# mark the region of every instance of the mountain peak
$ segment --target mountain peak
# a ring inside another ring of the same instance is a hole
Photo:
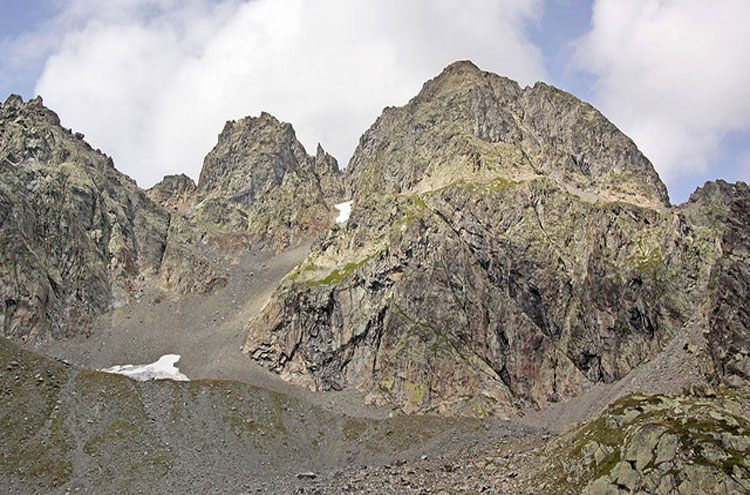
[[[289,169],[297,168],[308,156],[298,140],[291,125],[280,121],[267,112],[263,112],[257,117],[245,117],[236,121],[228,121],[218,138],[217,144],[205,158],[197,187],[199,194],[204,195],[215,192],[236,197],[244,197],[243,201],[251,201],[268,188],[278,186]]]
[[[467,59],[468,60],[459,60],[452,63],[447,66],[443,69],[442,74],[460,73],[464,73],[481,74],[483,71],[471,61]]]
[[[232,244],[240,237],[244,239],[242,243],[266,244],[278,250],[303,241],[323,230],[334,219],[326,198],[339,198],[343,189],[337,162],[319,146],[314,157],[308,154],[298,139],[291,124],[279,120],[267,112],[263,112],[257,117],[249,117],[227,122],[219,137],[216,146],[206,155],[196,191],[196,216],[200,224],[213,231],[217,240],[229,239]]]
[[[196,189],[196,184],[191,178],[184,174],[167,175],[159,182],[146,191],[147,194],[151,200],[164,207],[170,209],[180,211],[186,210],[191,203]]]
[[[426,83],[418,95],[403,107],[387,109],[363,136],[348,167],[351,184],[357,197],[362,198],[385,190],[392,193],[419,192],[437,189],[457,180],[473,182],[503,178],[509,180],[526,180],[542,176],[551,177],[566,189],[587,200],[623,201],[646,206],[668,206],[669,201],[666,189],[650,163],[632,141],[595,109],[568,93],[543,83],[523,89],[515,81],[480,69],[470,61],[460,61],[446,67],[441,74]]]
[[[20,107],[23,103],[23,99],[20,95],[16,94],[10,94],[4,103],[0,104],[1,105],[9,107]]]
[[[38,96],[25,102],[21,96],[16,94],[11,94],[0,107],[0,118],[5,119],[14,119],[20,116],[34,119],[38,119],[54,126],[60,126],[60,120],[56,113],[44,106],[42,97]]]
[[[0,260],[1,293],[7,302],[0,313],[0,321],[4,321],[2,332],[19,340],[38,341],[89,332],[97,315],[133,299],[138,294],[139,276],[156,272],[162,257],[167,225],[167,214],[150,201],[133,180],[115,169],[111,159],[85,142],[82,134],[63,128],[56,113],[45,107],[40,96],[25,102],[19,95],[11,95],[0,108],[0,216],[5,220],[0,227],[0,252],[15,254]],[[8,272],[17,274],[10,285],[6,285]]]
[[[483,71],[472,62],[468,60],[461,60],[447,66],[435,77],[427,81],[420,92],[412,101],[418,102],[423,101],[430,101],[436,98],[445,98],[449,95],[460,94],[480,88],[493,88],[493,92],[501,91],[515,97],[520,95],[521,89],[516,82],[508,78],[489,72]]]

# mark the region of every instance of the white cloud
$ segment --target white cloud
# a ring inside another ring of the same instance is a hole
[[[746,0],[643,0],[637,1],[597,0],[594,5],[591,30],[578,42],[577,63],[597,77],[596,102],[603,112],[631,137],[651,160],[664,180],[669,181],[685,174],[702,173],[712,166],[712,157],[724,136],[731,132],[750,130],[750,3]]]
[[[302,143],[312,152],[318,141],[345,165],[360,136],[386,105],[402,104],[418,92],[423,82],[454,60],[468,58],[482,67],[528,84],[545,77],[540,51],[524,35],[524,22],[538,18],[541,8],[540,0],[464,1],[436,0],[404,1],[324,0],[183,1],[173,0],[109,1],[73,0],[45,32],[56,33],[56,44],[36,88],[48,105],[59,113],[64,124],[84,132],[91,144],[113,155],[117,166],[147,187],[167,173],[185,172],[197,179],[203,156],[209,151],[225,121],[267,111],[293,124]]]

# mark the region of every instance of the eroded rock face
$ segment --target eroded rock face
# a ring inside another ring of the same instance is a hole
[[[159,286],[169,292],[179,296],[189,293],[197,293],[207,295],[226,286],[229,276],[217,261],[218,255],[202,242],[198,233],[188,219],[178,212],[171,212],[167,239],[167,243],[162,262],[159,277]]]
[[[170,210],[174,210],[184,214],[189,213],[195,202],[196,183],[183,173],[178,175],[167,175],[158,183],[146,191],[146,193],[150,199],[165,208]]]
[[[519,403],[538,407],[576,395],[587,383],[617,380],[654,353],[692,317],[708,283],[709,269],[701,269],[702,260],[718,256],[713,227],[687,226],[681,213],[639,207],[623,203],[594,204],[579,201],[548,178],[519,183],[457,184],[415,197],[383,196],[359,204],[346,225],[334,230],[313,249],[309,257],[284,281],[261,317],[250,324],[246,351],[257,360],[289,379],[320,389],[354,386],[370,392],[373,400],[403,407],[408,411],[440,410],[482,414],[497,410],[509,413]],[[690,232],[689,239],[683,238],[680,229]]]
[[[563,91],[542,83],[523,89],[514,81],[479,69],[470,62],[456,62],[425,84],[421,92],[404,107],[387,108],[363,136],[347,169],[356,200],[361,200],[375,194],[417,192],[436,189],[467,176],[493,178],[498,175],[515,180],[525,180],[541,175],[552,177],[562,185],[587,198],[624,201],[644,206],[669,206],[666,188],[647,159],[642,155],[633,142],[594,108]]]
[[[724,199],[724,207],[717,205],[718,214],[725,218],[726,227],[721,238],[721,246],[722,256],[713,267],[711,288],[712,304],[709,315],[709,338],[717,376],[737,385],[750,382],[750,308],[748,304],[750,297],[750,188],[743,182],[732,185],[722,182],[710,184],[703,189],[711,187],[718,189],[720,197]]]
[[[43,106],[41,97],[23,103],[20,97],[10,96],[0,108],[0,302],[0,324],[3,335],[26,341],[59,337],[88,332],[94,317],[112,307],[127,303],[137,292],[141,278],[158,273],[166,243],[169,214],[151,201],[133,180],[114,169],[111,159],[90,147],[79,133],[74,134],[61,127],[57,115]]]
[[[173,296],[194,293],[208,294],[227,285],[227,274],[221,267],[221,255],[237,249],[282,249],[308,240],[333,222],[332,204],[345,195],[336,160],[319,147],[315,158],[306,154],[289,124],[281,123],[268,114],[227,123],[216,147],[208,154],[198,187],[187,175],[168,176],[145,193],[133,180],[115,170],[112,160],[83,141],[83,135],[62,128],[56,114],[43,106],[40,98],[24,103],[20,97],[12,96],[0,107],[0,235],[0,323],[2,334],[23,341],[66,337],[90,331],[97,315],[130,302],[147,285],[156,284]]]
[[[167,244],[162,261],[159,277],[159,286],[170,293],[178,295],[197,293],[207,295],[226,286],[228,275],[217,263],[218,254],[202,241],[201,235],[191,218],[195,210],[197,199],[197,187],[193,180],[184,174],[165,176],[162,180],[147,191],[147,195],[154,201],[170,211],[170,218],[167,239]]]
[[[205,159],[197,189],[197,203],[192,219],[205,238],[226,251],[244,246],[265,247],[278,250],[306,241],[330,225],[334,216],[332,204],[344,194],[336,161],[319,147],[316,157],[309,156],[297,139],[291,125],[279,121],[267,113],[262,113],[260,117],[228,122],[219,137],[218,143]]]
[[[669,207],[663,184],[633,143],[591,107],[545,84],[522,90],[513,82],[460,62],[449,67],[404,108],[387,109],[364,136],[347,170],[356,201],[350,219],[314,245],[308,258],[284,280],[261,315],[249,322],[245,353],[284,377],[318,390],[352,387],[368,392],[371,400],[406,410],[508,415],[518,406],[538,407],[576,395],[590,383],[615,381],[656,353],[690,321],[708,328],[710,308],[717,303],[709,288],[715,266],[724,249],[716,240],[731,234],[730,222],[745,233],[748,224],[729,210],[719,215],[713,203],[738,202],[719,191],[709,201],[696,199],[680,207]],[[741,286],[727,282],[718,300],[732,307],[743,296]],[[745,325],[730,333],[742,349]]]

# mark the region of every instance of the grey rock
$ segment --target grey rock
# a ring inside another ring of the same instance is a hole
[[[433,189],[444,184],[448,172],[454,181],[466,169],[481,173],[500,166],[506,178],[515,179],[544,175],[552,177],[568,188],[609,200],[622,200],[650,206],[665,206],[669,203],[666,189],[651,165],[632,142],[594,108],[569,94],[543,83],[522,89],[515,81],[480,70],[471,62],[463,61],[449,65],[440,75],[426,83],[418,95],[403,107],[386,109],[362,138],[347,169],[356,202],[379,193],[405,193],[411,190]]]
[[[125,304],[137,296],[143,275],[152,275],[158,272],[166,242],[168,213],[152,202],[133,180],[114,169],[112,160],[60,126],[56,114],[43,106],[41,97],[23,103],[20,97],[12,96],[0,107],[0,280],[0,319],[3,335],[26,341],[36,341],[90,332],[94,317],[111,308]]]
[[[192,179],[184,174],[177,175],[167,175],[158,183],[146,191],[146,194],[155,202],[168,209],[178,211],[182,213],[189,213],[190,209],[194,206],[195,199],[196,185]]]
[[[336,216],[332,204],[343,196],[343,185],[336,161],[319,146],[315,157],[310,156],[296,138],[294,130],[290,124],[281,122],[266,112],[256,118],[250,117],[226,123],[213,150],[206,156],[196,191],[196,203],[191,219],[203,238],[216,246],[223,252],[250,246],[278,250],[307,241],[332,224]]]

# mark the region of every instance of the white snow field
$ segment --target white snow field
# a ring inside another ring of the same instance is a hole
[[[336,223],[341,223],[346,222],[349,218],[353,201],[348,201],[337,204],[334,205],[340,212],[337,218],[335,219]]]
[[[167,354],[162,356],[154,363],[142,365],[133,365],[129,364],[123,365],[118,365],[98,370],[104,372],[125,375],[137,381],[143,381],[163,379],[169,379],[177,381],[189,381],[188,377],[179,371],[175,365],[180,359],[182,355],[174,354]]]

